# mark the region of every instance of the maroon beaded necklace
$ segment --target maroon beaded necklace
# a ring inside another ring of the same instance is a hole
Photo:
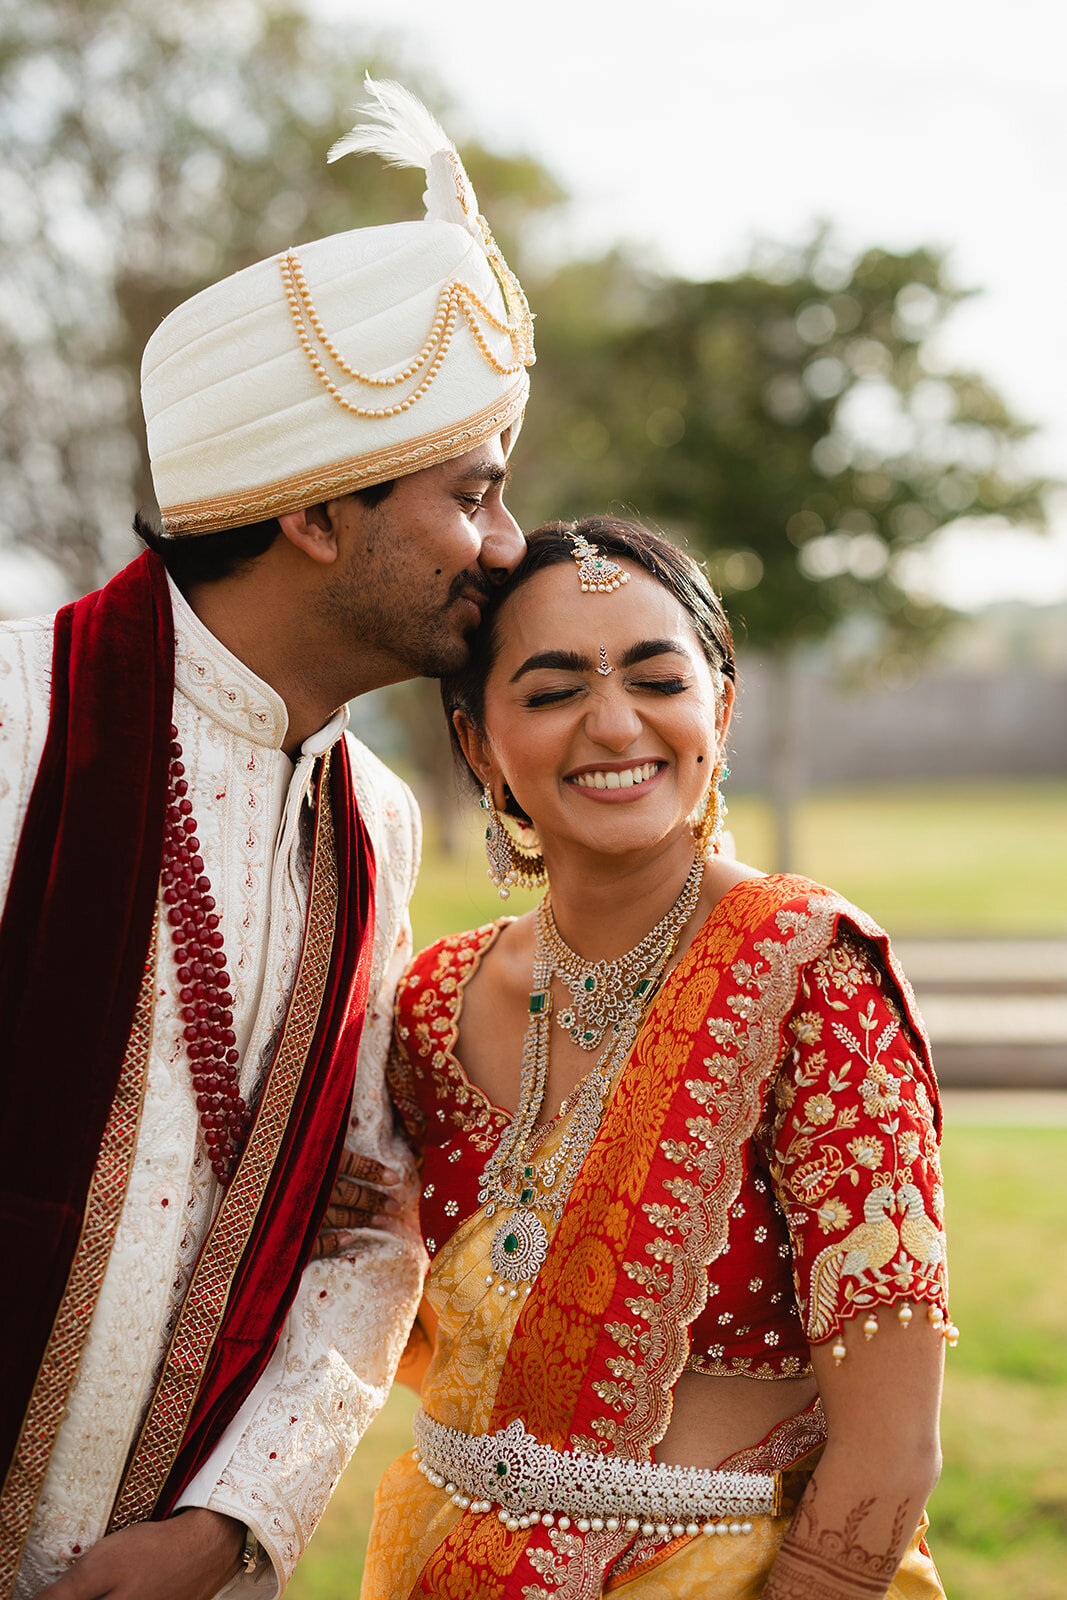
[[[209,878],[205,875],[176,727],[172,723],[161,885],[176,958],[184,1044],[190,1065],[201,1127],[214,1174],[222,1188],[228,1185],[252,1124],[252,1114],[239,1091],[238,1062],[232,1010],[233,998],[216,907]]]

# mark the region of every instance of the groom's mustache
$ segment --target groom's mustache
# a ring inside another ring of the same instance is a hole
[[[462,597],[474,600],[484,610],[493,592],[493,583],[479,567],[459,574],[451,581],[449,592],[449,601]]]

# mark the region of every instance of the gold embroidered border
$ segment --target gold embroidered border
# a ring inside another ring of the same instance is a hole
[[[51,1330],[0,1499],[0,1597],[6,1600],[12,1590],[49,1462],[83,1352],[109,1260],[126,1192],[142,1115],[154,1013],[158,912],[153,928],[127,1046],[87,1196],[84,1217],[68,1280]]]
[[[737,1452],[721,1462],[719,1471],[778,1472],[789,1470],[826,1443],[827,1431],[821,1397],[817,1397],[809,1408],[784,1420],[760,1443]]]
[[[449,460],[509,428],[523,414],[530,383],[524,373],[507,394],[467,419],[398,444],[230,494],[163,507],[161,513],[166,538],[201,535],[271,518]]]
[[[184,1301],[143,1426],[112,1512],[109,1531],[149,1519],[179,1449],[227,1303],[231,1286],[249,1239],[270,1173],[279,1153],[308,1052],[315,1033],[331,959],[339,888],[328,778],[329,758],[327,753],[320,776],[315,843],[307,927],[294,990],[250,1138],[206,1240]]]
[[[438,1099],[446,1100],[451,1086],[453,1103],[449,1118],[484,1154],[494,1147],[503,1128],[512,1120],[508,1113],[493,1104],[485,1092],[472,1083],[455,1053],[464,991],[487,953],[512,917],[503,917],[465,934],[442,940],[430,981],[433,987],[423,984],[414,999],[409,998],[408,975],[401,979],[394,1007],[394,1029],[411,1070],[436,1082]],[[418,1027],[434,1026],[445,1024],[436,1037],[421,1037]],[[449,993],[438,993],[442,977],[447,977],[453,986]],[[415,1026],[411,1026],[401,1007],[408,1007]],[[401,1096],[405,1093],[402,1077],[398,1082]],[[432,1015],[432,1025],[427,1023],[428,1014]],[[417,1068],[412,1056],[419,1056]]]
[[[679,1231],[682,1243],[675,1245],[664,1238],[664,1264],[672,1277],[666,1294],[651,1301],[645,1317],[650,1329],[646,1355],[628,1364],[625,1375],[633,1389],[622,1419],[597,1418],[593,1430],[613,1440],[615,1453],[643,1460],[664,1435],[671,1416],[673,1388],[689,1357],[688,1329],[706,1301],[707,1267],[718,1255],[727,1239],[729,1207],[735,1202],[743,1176],[742,1144],[754,1131],[760,1115],[763,1089],[774,1070],[781,1050],[780,1028],[796,996],[799,970],[829,947],[841,914],[856,920],[864,933],[881,933],[874,923],[836,896],[811,894],[806,911],[797,913],[785,902],[777,915],[788,918],[790,930],[784,940],[765,938],[755,947],[769,969],[747,1027],[740,1016],[733,1026],[737,1042],[736,1077],[729,1097],[715,1099],[720,1115],[712,1148],[695,1144],[689,1147],[702,1192],[682,1204],[683,1215],[669,1231]]]

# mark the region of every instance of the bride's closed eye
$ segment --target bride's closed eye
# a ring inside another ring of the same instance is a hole
[[[535,708],[561,703],[573,697],[580,692],[580,685],[569,686],[532,692],[524,701],[524,705],[528,708]]]
[[[683,679],[675,677],[670,678],[638,680],[633,683],[631,687],[650,690],[657,693],[667,695],[674,695],[684,692],[688,685]]]

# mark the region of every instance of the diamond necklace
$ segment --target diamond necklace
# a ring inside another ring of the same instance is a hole
[[[561,1109],[570,1122],[553,1154],[536,1164],[523,1158],[543,1105],[548,1073],[551,1030],[551,982],[557,967],[545,936],[548,921],[547,896],[538,908],[533,981],[529,1002],[529,1021],[524,1038],[518,1110],[483,1171],[478,1200],[489,1218],[501,1207],[511,1212],[497,1227],[490,1248],[490,1260],[500,1278],[513,1285],[535,1278],[548,1252],[548,1232],[537,1211],[544,1211],[558,1224],[577,1175],[599,1130],[606,1102],[617,1073],[630,1054],[645,1012],[676,948],[678,937],[695,908],[703,878],[704,859],[698,856],[673,907],[636,949],[646,951],[640,969],[643,975],[600,1029],[612,1029],[606,1048]],[[622,964],[635,954],[631,952],[611,965]]]
[[[538,909],[538,930],[548,954],[552,970],[572,995],[572,1003],[556,1015],[557,1024],[583,1049],[591,1051],[599,1047],[606,1029],[622,1021],[634,999],[646,994],[651,983],[651,971],[664,940],[675,939],[692,914],[699,896],[704,864],[702,855],[697,855],[677,901],[635,947],[610,961],[585,962],[563,939],[558,930],[547,893]]]

